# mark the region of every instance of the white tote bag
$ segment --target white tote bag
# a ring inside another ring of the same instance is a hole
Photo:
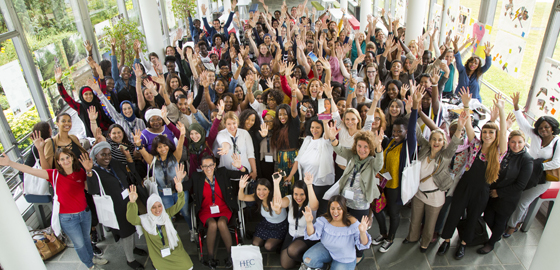
[[[59,216],[60,208],[60,204],[58,200],[57,189],[56,190],[58,176],[59,174],[57,170],[53,170],[53,176],[52,174],[54,193],[53,202],[53,206],[51,220],[51,227],[57,237],[61,234],[61,226]]]
[[[49,187],[49,182],[44,179],[25,173],[23,183],[24,181],[24,194],[29,195],[39,195],[43,196],[45,195],[50,196]],[[35,158],[36,162],[33,168],[37,169],[41,169],[40,162],[39,158],[35,156],[35,152],[31,151]]]
[[[322,199],[325,200],[330,200],[330,198],[336,195],[338,195],[340,194],[340,190],[339,181],[338,181],[332,185],[325,193]]]
[[[148,172],[145,178],[144,179],[143,184],[147,190],[149,195],[156,194],[158,194],[157,181],[156,183],[155,176],[155,163],[157,159],[158,158],[154,157],[150,165],[148,165]],[[150,178],[150,168],[152,171],[152,175]]]
[[[248,245],[242,245],[238,246],[231,246],[231,253],[233,265],[233,270],[260,270],[264,269],[262,255],[258,246]]]
[[[99,176],[97,172],[93,170],[98,179],[100,195],[92,195],[95,204],[99,223],[101,223],[105,226],[115,229],[119,229],[118,223],[114,209],[114,205],[111,196],[105,194],[105,192]]]
[[[410,161],[410,157],[409,153],[408,144],[405,143],[407,148],[407,152],[405,168],[403,170],[401,184],[401,198],[403,205],[410,201],[417,192],[420,184],[421,162],[417,160]],[[417,149],[415,149],[415,155],[417,158]]]

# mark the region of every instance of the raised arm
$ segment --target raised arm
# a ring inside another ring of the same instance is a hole
[[[136,84],[137,102],[138,108],[140,111],[144,109],[146,104],[142,90],[142,81],[143,80],[139,79],[137,81],[136,79]],[[133,68],[136,74],[140,74],[138,77],[140,78],[143,74],[140,64],[135,64]]]
[[[495,106],[499,109],[500,119],[500,129],[499,136],[500,136],[499,147],[500,153],[499,151],[500,156],[506,153],[508,148],[507,127],[507,123],[506,119],[507,119],[505,111],[505,102],[502,98],[501,95],[496,94],[495,97],[494,102],[494,106]]]
[[[146,151],[145,147],[142,146],[142,142],[141,135],[142,137],[140,130],[136,130],[134,134],[134,143],[138,150],[141,154],[144,160],[147,164],[151,164],[153,160],[154,156],[153,156],[149,153]]]
[[[182,156],[184,141],[185,141],[186,129],[184,125],[179,121],[178,123],[177,121],[177,127],[179,128],[180,132],[180,136],[179,136],[177,145],[176,149],[173,154],[176,160],[180,160]]]
[[[10,167],[24,173],[30,174],[37,177],[44,179],[49,179],[49,176],[47,171],[42,169],[38,169],[22,164],[15,162],[11,160],[3,154],[1,155],[0,156],[0,165]]]
[[[472,126],[472,119],[470,116],[470,110],[469,105],[470,101],[472,98],[472,94],[469,93],[469,89],[464,87],[462,87],[459,93],[461,97],[463,104],[464,110],[469,117],[465,126],[469,142],[470,142],[475,138],[475,134],[474,130]]]
[[[62,72],[60,67],[56,67],[55,72],[55,79],[57,83],[57,88],[60,94],[69,106],[75,110],[79,113],[80,111],[80,103],[76,102],[67,92],[62,82]]]

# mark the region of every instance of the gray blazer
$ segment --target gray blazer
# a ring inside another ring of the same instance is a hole
[[[435,185],[437,186],[440,191],[445,191],[452,187],[454,181],[450,174],[449,165],[454,155],[457,148],[463,141],[459,138],[452,136],[451,142],[448,142],[448,146],[444,149],[440,150],[436,155],[436,163],[435,167],[437,170],[432,177]],[[430,155],[431,149],[429,141],[424,138],[420,132],[420,128],[416,128],[417,134],[418,146],[420,147],[418,155],[418,160],[421,161],[428,157]]]

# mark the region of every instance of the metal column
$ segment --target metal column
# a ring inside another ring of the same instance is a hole
[[[91,22],[88,9],[86,0],[71,0],[70,3],[72,6],[75,18],[75,21],[78,31],[82,34],[82,38],[84,38],[92,43],[92,56],[95,61],[99,63],[103,59],[98,49],[97,38],[93,30],[93,26]]]
[[[167,21],[166,6],[166,0],[159,0],[159,5],[162,23],[163,30],[164,32],[164,36],[163,38],[165,46],[169,46],[170,44],[170,38],[169,29]],[[175,46],[175,44],[171,45],[174,46]],[[147,0],[143,0],[145,1]]]

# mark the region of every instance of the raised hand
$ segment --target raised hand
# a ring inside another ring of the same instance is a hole
[[[123,39],[121,42],[120,46],[121,50],[122,51],[126,51],[126,39]]]
[[[140,146],[142,145],[141,132],[139,129],[137,129],[134,134],[133,139],[134,137],[134,143],[136,146]]]
[[[305,209],[305,211],[302,211],[304,215],[305,219],[307,223],[312,223],[313,221],[313,214],[309,206],[306,206]]]
[[[178,129],[180,130],[180,134],[181,136],[185,136],[186,134],[186,129],[185,125],[181,122],[179,121],[177,124]]]
[[[112,37],[114,38],[111,38],[110,43],[111,47],[114,48],[115,48],[116,44],[116,38]]]
[[[385,89],[384,85],[380,82],[376,85],[373,95],[374,100],[378,101],[381,100],[382,97],[385,92],[384,87]]]
[[[180,181],[178,182],[180,182],[185,178],[187,174],[185,170],[185,167],[183,163],[179,163],[175,168],[175,173],[177,178],[178,177]],[[175,182],[177,182],[176,180]]]
[[[83,153],[80,157],[80,159],[79,160],[83,167],[87,172],[91,171],[93,166],[93,162],[92,160],[87,153]]]
[[[34,145],[37,149],[41,151],[44,149],[45,141],[41,136],[41,135],[40,131],[36,130],[36,132],[35,130],[31,136]]]
[[[400,93],[401,99],[404,99],[406,97],[406,93],[410,91],[410,86],[406,84],[403,84],[401,88]],[[412,92],[409,93],[412,94]]]
[[[95,107],[96,106],[90,106],[87,110],[90,121],[96,121],[96,120],[98,117],[98,113]]]
[[[202,14],[203,16],[207,14],[206,13],[207,9],[205,4],[202,4],[201,7]]]
[[[486,42],[484,51],[486,56],[488,57],[490,55],[492,48],[493,50],[494,45],[491,45],[490,42]]]
[[[167,119],[168,113],[167,107],[164,105],[163,107],[162,105],[161,112],[161,116],[163,119]]]
[[[218,108],[218,115],[222,116],[224,112],[225,108],[225,105],[223,99],[220,99],[217,106]]]
[[[361,220],[361,221],[359,225],[359,229],[360,233],[365,233],[367,232],[367,228],[369,224],[369,220],[368,216],[364,215]]]
[[[180,178],[177,174],[174,178],[175,186],[175,190],[176,188],[177,193],[179,193],[183,192],[183,188],[182,181],[183,178]]]
[[[459,116],[457,128],[457,130],[462,130],[465,126],[470,116],[469,114],[468,114],[463,110]]]
[[[269,78],[267,78],[266,83],[267,87],[271,89],[275,88],[272,86],[274,85],[271,77]]]
[[[519,110],[519,106],[520,92],[516,92],[511,95],[512,103],[513,101],[514,110],[517,111]]]
[[[508,130],[512,127],[513,124],[516,120],[515,116],[513,112],[510,112],[507,117],[506,122],[506,126]]]
[[[86,85],[90,87],[95,93],[99,95],[103,95],[103,93],[99,87],[100,86],[91,79],[88,79],[86,83]]]
[[[229,151],[231,146],[230,147],[229,143],[224,143],[221,148],[218,148],[218,155],[223,156],[223,155],[227,155]]]
[[[88,53],[91,52],[92,52],[92,47],[91,42],[88,41],[90,40],[86,40],[85,42],[84,40],[84,46],[86,50]]]
[[[241,158],[239,154],[234,153],[232,156],[232,164],[234,168],[241,168],[242,166]]]
[[[274,197],[271,203],[271,209],[275,212],[277,213],[281,211],[282,207],[282,198],[278,197]]]
[[[438,68],[434,68],[432,74],[430,76],[431,83],[434,85],[438,84],[439,81],[441,76]]]
[[[503,100],[501,95],[499,94],[495,94],[494,104],[499,110],[503,110],[505,105],[505,101]]]
[[[267,137],[268,133],[268,127],[266,123],[262,123],[259,132],[262,138],[263,136],[263,138]]]
[[[329,123],[328,132],[329,130],[329,137],[332,139],[334,139],[339,132],[341,130],[336,127],[336,120],[333,121],[335,122]]]
[[[425,94],[425,91],[423,86],[421,85],[422,86],[418,86],[416,91],[415,92],[413,96],[413,108],[416,107],[417,109],[417,105],[421,102],[422,98]]]
[[[313,183],[314,175],[308,172],[305,172],[304,181],[306,184],[307,185],[312,185]]]
[[[62,80],[62,72],[60,67],[59,66],[55,68],[55,78],[56,82],[60,84],[61,82],[62,84],[61,78]]]
[[[131,203],[135,203],[138,198],[138,195],[137,190],[135,185],[130,185],[129,188],[129,200]]]
[[[248,180],[250,175],[246,174],[244,175],[240,178],[239,185],[239,187],[240,189],[244,189],[247,185]]]
[[[134,39],[133,48],[135,52],[139,52],[141,47],[141,43],[137,38],[135,41]],[[138,76],[137,74],[136,76]]]
[[[471,100],[472,99],[472,95],[469,90],[469,88],[462,87],[459,92],[459,94],[461,97],[463,105],[466,108],[468,108]]]

